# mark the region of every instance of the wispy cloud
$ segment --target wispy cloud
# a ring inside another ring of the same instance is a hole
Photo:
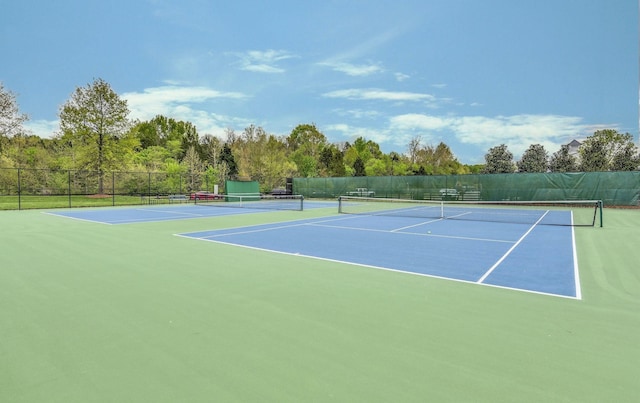
[[[247,125],[249,121],[241,118],[227,116],[206,111],[204,106],[200,107],[195,105],[220,99],[233,100],[242,100],[249,97],[239,92],[224,92],[201,86],[181,86],[176,84],[148,88],[141,92],[131,92],[122,94],[122,98],[126,100],[130,111],[130,118],[143,121],[151,119],[158,115],[162,115],[176,119],[193,123],[201,134],[212,134],[221,136],[228,127]]]
[[[351,109],[347,110],[339,109],[334,109],[332,112],[339,116],[345,116],[357,119],[372,119],[377,118],[381,116],[381,112],[374,110]]]
[[[39,137],[44,138],[50,138],[55,135],[59,128],[59,120],[47,121],[49,120],[34,120],[32,121],[28,121],[23,124],[23,127],[28,131]]]
[[[462,143],[474,145],[484,149],[505,143],[514,154],[519,157],[531,144],[541,144],[550,152],[555,152],[562,144],[566,144],[570,139],[583,137],[593,132],[593,127],[584,124],[579,117],[551,115],[522,115],[487,117],[483,116],[434,116],[422,114],[406,114],[393,117],[389,122],[390,132],[409,134],[425,133],[431,136],[442,138],[452,134]]]
[[[405,114],[403,115],[395,116],[390,119],[390,128],[403,131],[412,130],[441,130],[448,127],[453,123],[453,119],[421,114]]]
[[[369,128],[353,126],[348,124],[336,124],[334,125],[327,125],[323,130],[342,133],[341,137],[348,139],[346,140],[352,142],[359,137],[379,143],[389,142],[389,133],[385,130],[378,130]]]
[[[270,49],[265,51],[260,51],[254,50],[239,54],[241,70],[271,74],[278,73],[283,73],[287,70],[278,66],[278,62],[296,57],[287,51]]]
[[[356,64],[341,62],[323,62],[318,65],[329,67],[335,71],[344,73],[350,76],[367,76],[379,73],[384,72],[384,70],[380,65],[376,64]]]
[[[399,102],[406,101],[413,102],[426,101],[433,102],[437,99],[429,94],[406,92],[388,91],[380,89],[346,89],[333,91],[323,94],[324,97],[333,98],[343,98],[351,100],[374,100]]]
[[[515,155],[521,155],[531,144],[542,144],[548,151],[555,152],[562,144],[567,143],[569,139],[583,136],[590,131],[590,127],[582,123],[582,118],[568,116],[546,115],[515,115],[511,116],[484,117],[480,116],[470,116],[459,118],[453,123],[452,128],[458,139],[463,143],[473,144],[485,147],[490,147],[501,144],[506,144]]]
[[[405,150],[411,139],[419,136],[425,144],[443,142],[451,146],[455,144],[465,144],[476,149],[473,153],[483,155],[491,147],[502,144],[506,144],[517,160],[532,144],[541,144],[551,154],[559,150],[561,145],[566,144],[573,138],[585,138],[600,127],[583,124],[583,119],[579,117],[552,115],[522,115],[487,117],[483,116],[436,116],[416,113],[399,115],[389,118],[387,126],[372,128],[342,124],[329,125],[323,129],[340,133],[341,137],[352,140],[359,136],[382,144],[393,145],[393,149],[399,151]],[[469,161],[465,159],[464,163],[481,163],[483,160]],[[608,128],[616,125],[607,125]]]
[[[401,82],[402,82],[410,78],[410,76],[406,74],[398,72],[397,72],[393,75],[396,77],[396,81]]]
[[[217,98],[227,98],[240,99],[248,97],[240,92],[222,92],[207,87],[199,86],[183,86],[173,83],[169,85],[144,89],[143,92],[130,92],[122,94],[122,98],[126,99],[130,108],[134,108],[151,104],[155,105],[162,104],[191,103],[198,103]]]

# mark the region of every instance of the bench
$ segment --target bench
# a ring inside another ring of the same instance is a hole
[[[169,194],[168,199],[170,203],[176,202],[179,203],[183,203],[189,201],[189,197],[185,195],[179,195],[175,194],[177,195],[170,195]]]
[[[369,197],[375,197],[375,192],[371,191],[366,188],[357,188],[356,191],[352,191],[348,192],[347,193],[348,196]]]

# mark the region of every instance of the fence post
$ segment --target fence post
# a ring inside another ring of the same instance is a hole
[[[18,168],[17,177],[18,181],[17,185],[18,197],[18,210],[21,210],[21,168]]]
[[[72,207],[72,203],[71,186],[71,170],[66,171],[68,172],[68,205],[70,209]]]
[[[115,172],[112,171],[112,206],[115,206]]]

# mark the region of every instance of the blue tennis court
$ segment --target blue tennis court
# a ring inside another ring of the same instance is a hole
[[[569,226],[490,222],[481,222],[394,216],[350,215],[346,214],[284,223],[180,234],[180,236],[250,248],[340,262],[372,268],[415,274],[571,298],[581,299],[573,229]]]
[[[294,210],[298,205],[299,201],[288,202],[280,206],[275,206],[270,203],[260,202],[239,204],[220,202],[196,204],[186,204],[116,208],[81,209],[53,211],[46,212],[47,214],[60,216],[73,219],[110,225],[142,223],[177,220],[192,219],[221,216],[258,213],[262,212]],[[303,209],[311,209],[333,207],[337,206],[335,202],[306,202]],[[296,215],[294,211],[289,214]]]
[[[254,213],[260,210],[236,208],[215,208],[203,207],[192,205],[182,205],[170,206],[148,206],[136,208],[94,209],[87,210],[83,209],[77,210],[69,210],[50,212],[46,214],[56,215],[74,219],[110,225],[123,224],[142,223],[212,217],[224,215]]]

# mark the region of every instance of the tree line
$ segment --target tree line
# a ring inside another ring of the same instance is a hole
[[[51,138],[42,138],[25,132],[22,126],[29,117],[19,111],[14,94],[0,85],[0,168],[27,168],[57,170],[84,170],[97,172],[124,171],[165,172],[169,174],[183,174],[190,177],[206,177],[213,183],[223,183],[227,179],[249,179],[258,181],[267,190],[284,185],[285,177],[317,177],[468,174],[472,173],[557,172],[636,170],[640,164],[640,155],[631,135],[619,133],[612,129],[599,130],[585,140],[574,155],[567,144],[551,155],[539,144],[531,145],[517,162],[505,144],[488,149],[484,164],[470,165],[460,163],[447,145],[442,142],[436,145],[423,144],[420,136],[412,138],[405,152],[382,153],[378,144],[361,136],[352,142],[330,143],[322,132],[313,124],[299,124],[286,137],[269,134],[262,127],[251,125],[240,133],[227,128],[225,140],[209,134],[200,135],[194,124],[159,115],[148,121],[131,121],[126,101],[120,98],[106,81],[97,79],[84,87],[78,87],[61,107],[59,113],[60,131]]]

